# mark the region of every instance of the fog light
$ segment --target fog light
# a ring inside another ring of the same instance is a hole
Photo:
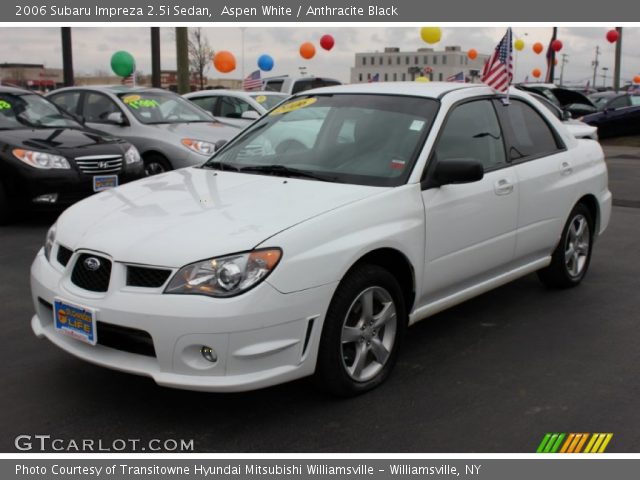
[[[206,346],[202,346],[201,349],[201,353],[204,359],[212,363],[218,362],[217,361],[217,355],[215,351],[210,347]]]
[[[57,202],[58,198],[58,194],[56,193],[49,193],[51,194],[46,194],[33,198],[32,202],[37,203],[41,203],[52,204]]]

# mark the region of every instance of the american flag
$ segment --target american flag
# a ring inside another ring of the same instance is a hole
[[[454,75],[452,75],[446,78],[447,83],[448,82],[457,82],[464,83],[465,81],[465,77],[464,72],[460,72]]]
[[[260,73],[260,69],[253,72],[243,80],[243,89],[247,91],[250,90],[260,89],[262,86],[262,82]]]
[[[494,52],[485,64],[481,76],[481,81],[496,90],[502,92],[506,92],[513,79],[513,54],[512,31],[509,27],[506,33],[496,48]]]

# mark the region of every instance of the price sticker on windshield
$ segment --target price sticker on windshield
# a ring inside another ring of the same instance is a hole
[[[12,106],[9,102],[2,100],[0,100],[0,110],[7,110],[12,108]]]
[[[123,98],[123,102],[131,108],[135,109],[144,108],[156,108],[160,106],[159,101],[152,99],[145,99],[138,95],[129,95]]]
[[[317,100],[317,98],[307,98],[300,100],[290,102],[277,108],[270,113],[270,115],[278,115],[291,112],[308,106],[314,104]]]
[[[260,104],[261,104],[265,102],[267,98],[265,95],[260,95],[255,98],[255,100]]]

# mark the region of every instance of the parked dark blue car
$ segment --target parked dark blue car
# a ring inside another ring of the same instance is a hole
[[[598,112],[592,114],[586,115],[581,119],[586,123],[598,127],[598,132],[599,138],[607,138],[619,136],[635,135],[640,134],[640,95],[620,94],[611,97],[603,105],[600,101],[600,108]]]

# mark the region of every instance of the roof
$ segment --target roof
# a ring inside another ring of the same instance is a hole
[[[0,88],[0,93],[36,93],[31,91],[20,88],[3,85],[1,85]]]
[[[273,91],[247,91],[224,89],[209,89],[186,93],[187,94],[182,95],[187,98],[194,98],[206,96],[219,96],[228,95],[242,97],[249,96],[266,95],[264,96],[273,95],[285,97],[289,96],[285,93]]]
[[[164,91],[168,91],[166,90],[149,87],[141,86],[133,87],[121,85],[86,85],[84,86],[78,86],[66,87],[56,90],[56,92],[71,89],[78,90],[96,90],[106,92],[110,92],[116,94],[122,93],[137,92],[153,90]]]
[[[466,89],[473,89],[486,90],[489,94],[492,90],[484,84],[475,84],[455,82],[428,82],[424,83],[412,81],[414,82],[377,82],[358,84],[343,85],[320,88],[302,92],[299,94],[316,93],[360,93],[419,96],[430,98],[438,98],[445,94],[455,90]]]

